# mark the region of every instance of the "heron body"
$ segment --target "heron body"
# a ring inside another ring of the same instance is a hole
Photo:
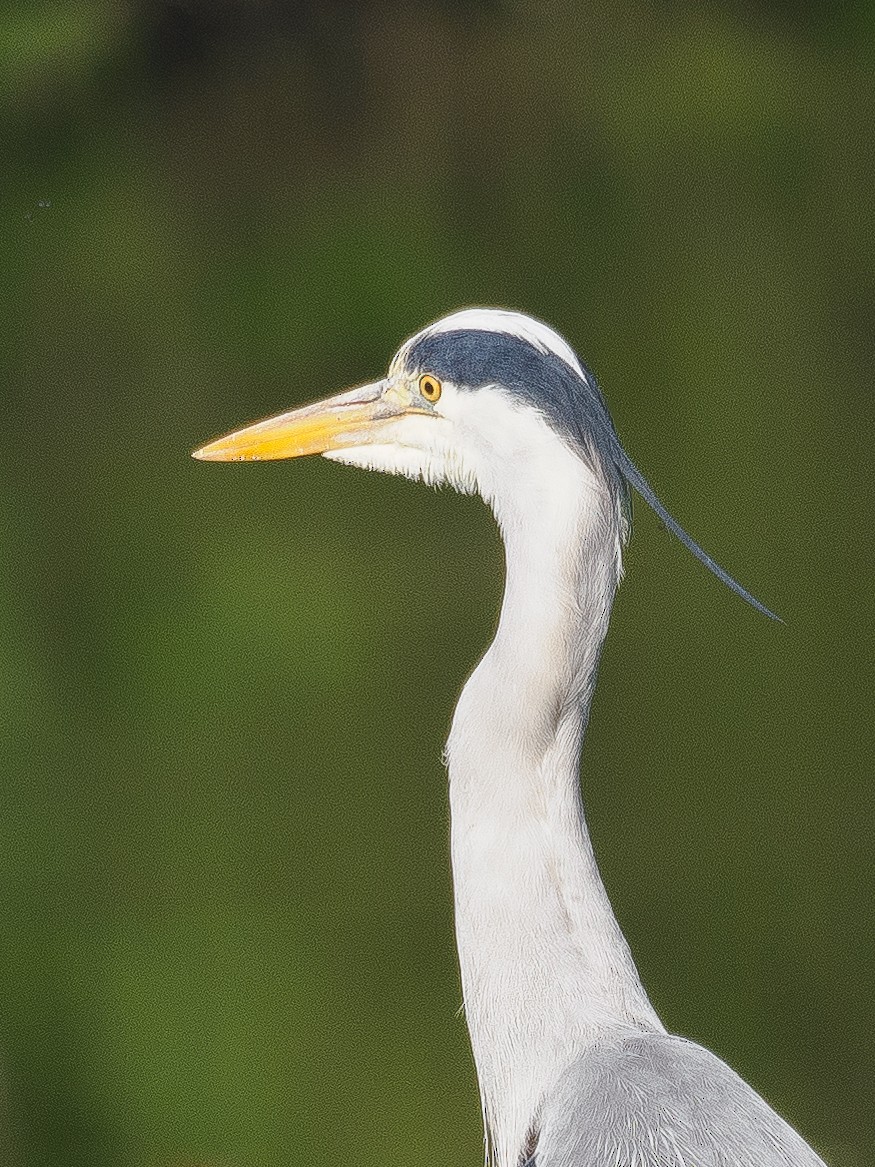
[[[633,486],[709,569],[761,611],[769,612],[721,569],[674,522],[622,448],[595,380],[568,345],[546,325],[516,313],[474,308],[446,317],[404,343],[381,381],[238,431],[196,452],[207,460],[275,458],[320,453],[335,460],[478,492],[493,509],[507,552],[505,591],[496,638],[463,688],[447,744],[456,925],[464,1001],[482,1100],[489,1161],[497,1167],[821,1167],[822,1161],[781,1117],[713,1053],[665,1031],[646,994],[600,877],[586,825],[579,783],[580,751],[628,533],[628,491]]]

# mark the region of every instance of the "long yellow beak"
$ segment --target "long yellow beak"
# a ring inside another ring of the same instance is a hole
[[[370,444],[375,440],[374,431],[384,422],[391,421],[406,412],[406,405],[392,389],[386,394],[386,382],[382,381],[351,390],[317,403],[270,418],[224,436],[193,452],[195,459],[216,461],[250,461],[292,458],[352,446]]]

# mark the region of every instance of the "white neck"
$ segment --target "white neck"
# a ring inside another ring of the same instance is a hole
[[[620,571],[621,515],[608,487],[565,447],[545,465],[521,467],[515,485],[504,483],[491,500],[506,543],[507,582],[497,637],[466,685],[456,711],[448,744],[457,938],[466,1012],[481,1090],[490,1156],[497,1167],[517,1167],[536,1123],[540,1103],[565,1068],[608,1029],[662,1029],[645,993],[601,880],[589,840],[580,795],[578,763],[599,656]]]

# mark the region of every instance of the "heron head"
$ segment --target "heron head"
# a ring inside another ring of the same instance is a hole
[[[672,517],[622,447],[594,377],[558,333],[531,317],[501,310],[473,308],[447,316],[408,339],[397,352],[384,379],[245,427],[194,451],[196,458],[215,461],[269,460],[319,454],[333,460],[481,493],[501,518],[505,501],[525,504],[528,521],[538,521],[556,501],[584,497],[615,530],[618,546],[625,535],[628,491],[633,487],[684,545],[720,579],[759,611],[775,616],[712,560]]]
[[[258,460],[288,458],[317,453],[336,461],[452,486],[464,492],[478,491],[491,500],[529,467],[572,455],[582,459],[591,477],[597,471],[596,489],[605,478],[619,488],[623,482],[614,456],[619,444],[596,382],[561,336],[542,323],[519,313],[487,309],[468,309],[445,317],[407,340],[395,355],[384,379],[238,430],[198,450],[194,456],[206,460]]]

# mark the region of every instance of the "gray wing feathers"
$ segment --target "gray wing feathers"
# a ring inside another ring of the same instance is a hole
[[[542,1110],[538,1146],[532,1167],[825,1167],[824,1163],[796,1133],[737,1075],[710,1051],[684,1039],[663,1034],[639,1035],[588,1052],[568,1069]]]

